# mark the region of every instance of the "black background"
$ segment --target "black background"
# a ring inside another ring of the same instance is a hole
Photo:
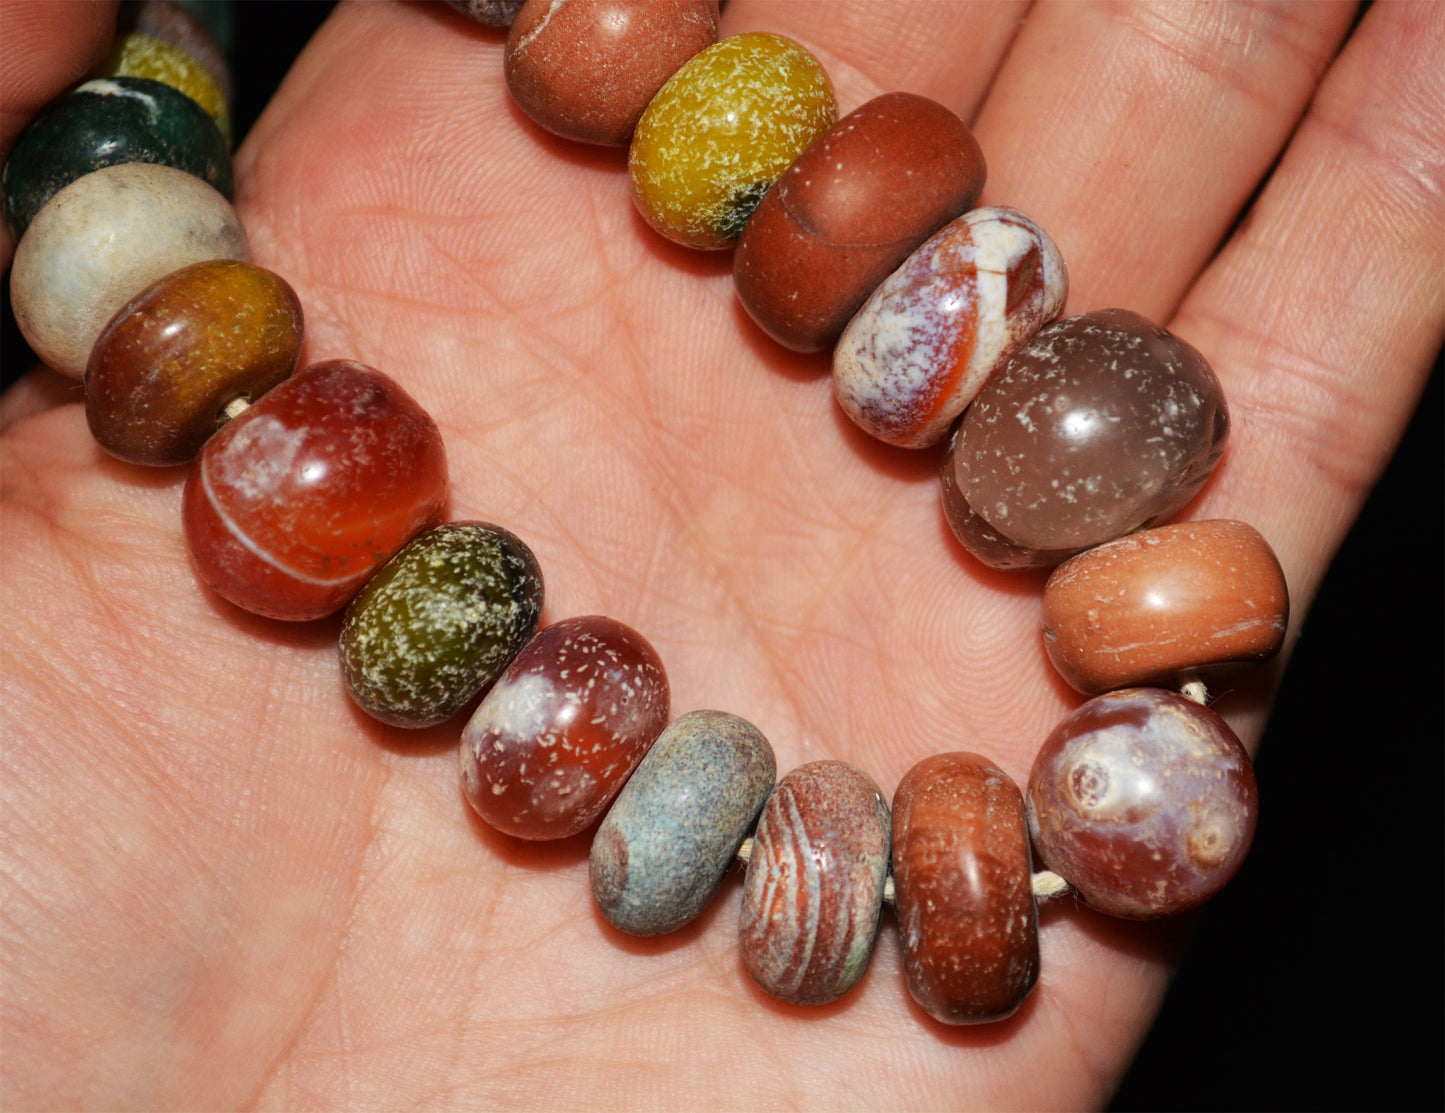
[[[1442,375],[1439,361],[1404,443],[1341,551],[1310,614],[1281,690],[1257,765],[1263,811],[1255,847],[1239,878],[1200,915],[1199,931],[1158,1022],[1114,1101],[1114,1110],[1212,1109],[1439,1109],[1444,1107],[1442,1002],[1442,791],[1445,787],[1445,656],[1442,652],[1442,524],[1445,520],[1445,459],[1442,455]],[[244,135],[289,64],[332,5],[327,1],[236,4],[236,135]],[[7,386],[31,361],[11,319],[7,288],[3,322],[3,375]]]

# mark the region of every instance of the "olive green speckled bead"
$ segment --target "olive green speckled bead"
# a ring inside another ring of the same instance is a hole
[[[107,61],[102,68],[100,76],[145,78],[166,84],[194,100],[214,122],[228,145],[234,140],[229,108],[220,84],[202,61],[175,44],[156,36],[138,31],[133,31],[118,36]]]
[[[633,198],[644,219],[663,236],[686,246],[704,250],[731,247],[767,190],[814,140],[830,128],[836,120],[836,101],[830,81],[816,58],[792,40],[769,33],[748,33],[728,38],[696,54],[664,85],[646,109],[634,133],[629,156]]]
[[[445,721],[498,676],[536,631],[543,603],[543,577],[535,556],[523,542],[505,529],[476,521],[443,524],[418,536],[389,561],[350,603],[339,639],[345,687],[357,703],[372,716],[394,726],[419,728]]]

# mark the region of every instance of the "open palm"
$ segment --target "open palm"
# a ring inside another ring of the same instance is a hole
[[[589,901],[585,835],[556,844],[516,844],[474,820],[457,787],[456,723],[413,734],[373,724],[342,693],[331,621],[292,627],[244,616],[202,588],[188,566],[178,520],[183,469],[148,472],[111,461],[90,441],[75,394],[37,378],[12,403],[4,445],[4,1096],[6,1107],[1072,1107],[1106,1100],[1153,1014],[1168,973],[1158,926],[1115,924],[1069,906],[1044,913],[1040,986],[1013,1021],[983,1029],[945,1030],[908,1000],[891,925],[860,988],[821,1010],[782,1006],[752,986],[735,952],[736,880],[694,926],[653,941],[610,930]],[[497,521],[528,541],[548,577],[545,620],[606,612],[647,635],[669,668],[675,713],[708,706],[743,714],[772,740],[781,770],[824,756],[857,763],[888,793],[915,760],[943,749],[980,751],[1023,782],[1039,742],[1076,697],[1051,673],[1037,638],[1040,576],[989,573],[953,542],[937,504],[936,456],[875,445],[832,405],[826,358],[789,355],[755,329],[731,293],[729,256],[691,254],[659,240],[631,210],[621,154],[573,146],[544,135],[510,105],[501,77],[502,37],[436,5],[343,5],[310,46],[238,155],[238,204],[257,262],[289,278],[306,308],[306,361],[355,357],[398,379],[442,427],[453,479],[448,518]],[[1408,417],[1442,333],[1441,152],[1445,11],[1380,4],[1352,31],[1351,5],[1264,9],[1041,6],[728,2],[723,30],[778,30],[808,45],[831,73],[843,113],[892,88],[932,95],[972,121],[991,167],[985,201],[1022,208],[1051,232],[1071,267],[1070,313],[1117,304],[1166,322],[1210,357],[1231,400],[1235,437],[1221,470],[1187,516],[1245,518],[1273,541],[1301,612]],[[1218,706],[1252,746],[1268,709],[1268,676]]]

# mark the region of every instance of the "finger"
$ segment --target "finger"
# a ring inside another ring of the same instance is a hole
[[[1057,240],[1070,271],[1069,314],[1110,306],[1128,307],[1156,320],[1166,319],[1275,160],[1350,24],[1353,4],[1326,3],[1283,6],[1155,3],[1117,5],[1048,0],[1034,7],[977,119],[976,131],[990,165],[985,201],[1023,209]]]

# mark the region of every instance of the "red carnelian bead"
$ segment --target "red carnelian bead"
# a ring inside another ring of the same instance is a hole
[[[343,606],[377,569],[437,516],[446,493],[447,473],[441,437],[433,420],[390,378],[358,362],[338,360],[314,364],[273,389],[209,440],[185,486],[184,525],[190,554],[202,578],[223,597],[246,610],[272,618],[299,621],[326,616]]]

